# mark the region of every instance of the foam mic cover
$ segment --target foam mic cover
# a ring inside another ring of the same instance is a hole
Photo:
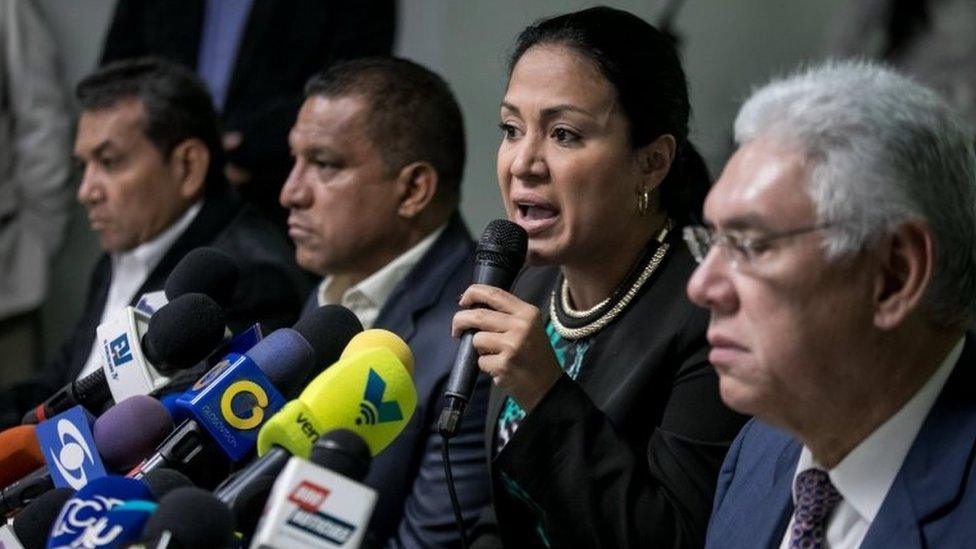
[[[130,468],[155,451],[156,447],[174,428],[173,422],[165,407],[157,400],[146,395],[136,395],[116,404],[96,420],[93,427],[93,438],[104,463],[113,470],[122,471]]]
[[[363,438],[354,432],[346,429],[336,429],[321,436],[314,444],[309,457],[309,461],[358,482],[362,481],[369,472],[371,461],[370,449]]]
[[[528,239],[526,231],[516,223],[503,219],[498,219],[489,223],[482,236],[475,253],[475,263],[472,280],[472,284],[484,284],[505,290],[509,290],[525,261]],[[464,410],[472,395],[479,370],[478,365],[478,355],[473,346],[474,331],[470,330],[461,335],[457,355],[450,375],[445,386],[444,396],[448,401],[438,421],[439,432],[446,438],[451,438],[457,434]]]
[[[5,487],[45,464],[45,460],[35,433],[35,427],[31,425],[19,425],[6,430],[0,433],[0,486]]]
[[[142,536],[142,540],[155,541],[167,534],[171,539],[171,547],[212,547],[217,548],[234,546],[235,541],[233,516],[228,508],[211,494],[199,488],[188,487],[175,489],[161,500],[158,507],[146,524]]]
[[[163,289],[168,300],[172,300],[187,293],[201,293],[210,297],[222,307],[226,308],[230,305],[239,277],[239,269],[235,260],[226,253],[211,247],[200,247],[188,252],[174,268],[167,279]]]
[[[146,500],[152,497],[147,486],[138,480],[115,476],[107,476],[93,480],[75,493],[62,508],[53,526],[47,544],[48,549],[69,545],[85,532],[87,528],[106,516],[111,509],[129,500]]]
[[[41,495],[26,506],[16,515],[13,526],[14,532],[22,545],[27,549],[43,548],[56,518],[67,501],[74,495],[75,491],[69,488],[57,488]]]
[[[141,479],[147,486],[152,494],[153,498],[158,501],[174,490],[180,488],[194,486],[193,482],[185,475],[175,470],[168,468],[158,468],[146,473]]]
[[[374,329],[359,333],[349,344],[352,350],[344,354],[342,358],[315,378],[296,399],[288,403],[263,426],[258,436],[258,454],[263,455],[273,446],[279,446],[302,458],[307,458],[314,442],[323,432],[343,428],[352,430],[366,441],[373,456],[385,448],[404,428],[414,413],[417,399],[416,390],[402,355],[408,364],[413,364],[412,355],[403,340],[389,331]]]
[[[306,314],[294,325],[294,330],[303,336],[310,344],[314,352],[313,362],[320,368],[324,368],[336,361],[347,345],[356,335],[363,331],[363,327],[357,316],[347,308],[337,305],[325,305]]]
[[[142,340],[142,350],[148,360],[162,373],[189,367],[204,359],[223,341],[226,323],[224,312],[214,300],[201,293],[189,293],[176,298],[158,310],[149,320],[147,331]]]

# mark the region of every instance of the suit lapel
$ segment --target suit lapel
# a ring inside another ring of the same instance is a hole
[[[130,305],[135,306],[144,293],[158,290],[163,287],[168,276],[186,253],[197,247],[209,245],[231,221],[239,210],[239,204],[227,193],[206,197],[203,205],[196,216],[184,232],[169,249],[138,290],[134,295]]]
[[[416,330],[415,321],[418,315],[436,304],[452,274],[462,266],[473,244],[470,235],[459,215],[455,214],[450,220],[444,231],[411,271],[395,288],[383,306],[374,324],[378,326],[383,326],[399,335],[408,342]],[[436,280],[439,284],[430,284]]]
[[[970,469],[976,433],[976,376],[972,364],[976,360],[973,333],[966,336],[963,353],[923,425],[867,534],[862,547],[924,547],[923,532],[928,521],[947,512],[959,498]]]
[[[769,479],[764,500],[771,503],[760,507],[768,510],[766,514],[756,517],[755,530],[758,540],[763,541],[755,546],[774,548],[779,546],[788,526],[794,508],[792,496],[792,483],[801,449],[801,445],[791,439],[777,458],[772,475]]]

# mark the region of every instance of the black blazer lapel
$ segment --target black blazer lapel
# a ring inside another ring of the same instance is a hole
[[[209,245],[216,237],[231,221],[237,213],[240,206],[238,202],[227,193],[206,197],[200,211],[184,232],[169,249],[133,297],[130,305],[135,306],[143,294],[161,289],[170,273],[186,253],[198,247]]]

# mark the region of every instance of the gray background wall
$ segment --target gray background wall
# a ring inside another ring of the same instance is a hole
[[[456,93],[464,113],[469,150],[462,208],[473,231],[477,234],[488,221],[503,214],[496,188],[494,161],[499,135],[497,128],[498,106],[505,84],[505,56],[516,34],[527,24],[540,17],[574,10],[598,3],[589,1],[527,0],[400,0],[397,53],[431,67],[445,77]],[[751,87],[804,61],[819,58],[829,18],[844,0],[687,0],[675,24],[684,41],[683,56],[692,94],[694,113],[692,137],[716,175],[730,152],[730,124],[738,105]],[[64,249],[57,261],[51,297],[43,312],[46,346],[50,353],[65,336],[82,306],[87,278],[99,250],[80,209],[76,207]],[[115,0],[37,0],[59,42],[66,84],[70,87],[95,65]],[[625,0],[600,2],[631,11],[655,23],[664,2],[659,0]]]

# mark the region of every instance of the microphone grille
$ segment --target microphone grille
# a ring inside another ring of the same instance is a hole
[[[223,251],[210,247],[200,247],[192,250],[186,254],[174,268],[165,282],[164,291],[169,301],[187,293],[202,293],[212,298],[222,307],[227,307],[231,301],[240,275],[239,268],[235,260]]]
[[[519,271],[524,263],[527,250],[527,234],[523,228],[517,224],[506,219],[496,219],[489,223],[485,229],[479,242],[476,252],[476,261],[480,263],[490,263],[511,272]]]

